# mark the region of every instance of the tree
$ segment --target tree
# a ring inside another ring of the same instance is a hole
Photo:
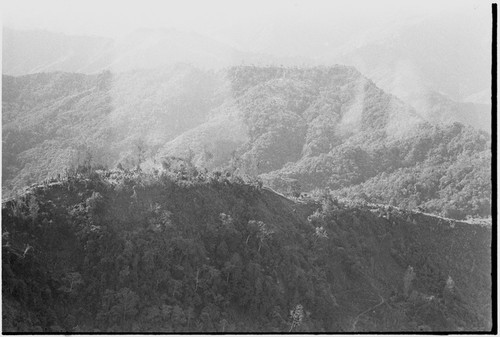
[[[174,328],[178,329],[186,324],[187,320],[186,321],[186,316],[183,310],[180,306],[177,305],[172,308],[171,319]]]
[[[412,281],[415,279],[416,275],[412,266],[408,266],[403,279],[404,285],[404,292],[405,296],[408,296]]]
[[[28,201],[28,204],[30,216],[32,219],[33,224],[34,224],[38,216],[38,213],[40,208],[37,201],[35,196],[33,195],[31,195]]]
[[[256,231],[256,235],[259,240],[258,252],[259,250],[259,253],[262,246],[262,245],[265,241],[271,237],[274,232],[272,229],[270,229],[268,225],[261,221],[251,220],[247,223],[252,230]],[[246,243],[248,244],[249,235],[247,238]]]
[[[218,260],[222,261],[226,261],[229,255],[229,251],[227,245],[223,239],[220,244],[218,246],[216,250],[216,255]]]
[[[301,325],[302,321],[303,321],[304,315],[303,307],[301,304],[297,304],[295,308],[289,312],[292,320],[289,332],[292,332],[293,329]]]
[[[139,168],[142,162],[143,163],[145,161],[146,157],[147,146],[143,139],[139,139],[135,141],[134,145],[137,158],[137,162],[136,167]]]
[[[139,302],[139,298],[135,292],[126,287],[124,287],[114,294],[114,300],[113,298],[114,305],[111,307],[110,312],[114,318],[122,324],[126,322],[126,320],[134,317],[137,313],[137,307]]]
[[[321,227],[317,227],[315,228],[315,232],[314,234],[316,238],[325,239],[329,238],[326,230],[322,225]]]
[[[104,210],[103,196],[98,192],[94,191],[91,196],[86,201],[87,211],[91,217],[94,221],[97,221],[98,217],[101,215]]]
[[[66,275],[62,280],[66,283],[61,287],[58,289],[62,291],[64,292],[71,293],[76,290],[79,285],[83,285],[85,283],[84,282],[80,273],[76,272],[72,272],[67,274]]]

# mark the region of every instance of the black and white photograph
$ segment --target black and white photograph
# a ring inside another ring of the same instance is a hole
[[[2,238],[2,334],[246,334],[497,334],[497,328],[496,170],[496,4],[490,1],[322,0],[3,0],[1,5],[2,95],[1,160]]]

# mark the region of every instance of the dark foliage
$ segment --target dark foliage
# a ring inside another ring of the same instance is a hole
[[[152,174],[125,170],[78,173],[66,179],[34,187],[23,196],[3,204],[2,215],[3,331],[132,332],[210,332],[263,331],[267,332],[344,331],[415,331],[424,327],[434,330],[485,330],[491,326],[491,299],[486,295],[491,286],[487,241],[492,234],[489,228],[459,223],[444,225],[434,218],[393,209],[373,211],[362,205],[347,204],[333,199],[326,194],[319,200],[309,203],[296,203],[261,187],[259,181],[246,181],[227,172],[201,172],[187,164]],[[404,276],[409,266],[413,266],[416,276],[404,287]],[[408,220],[414,216],[418,225]]]

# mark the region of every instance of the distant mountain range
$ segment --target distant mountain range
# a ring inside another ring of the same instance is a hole
[[[113,40],[108,38],[80,36],[68,36],[63,34],[37,30],[27,31],[14,30],[4,27],[3,29],[2,70],[3,74],[16,75],[22,75],[43,72],[59,71],[88,73],[101,70],[98,65],[94,66],[103,52],[112,48]]]
[[[432,91],[440,93],[455,101],[466,102],[490,103],[490,96],[484,101],[478,101],[480,94],[490,89],[491,64],[491,26],[488,21],[475,19],[472,13],[467,15],[431,18],[402,24],[389,31],[379,32],[375,31],[331,53],[337,62],[354,66],[383,89],[394,94],[404,100],[409,100],[421,92]]]
[[[332,65],[336,63],[353,65],[385,91],[394,94],[414,107],[420,116],[432,123],[444,123],[456,121],[490,132],[489,58],[483,41],[473,34],[462,34],[462,30],[453,31],[454,24],[445,25],[448,31],[432,34],[438,23],[432,21],[410,25],[387,37],[383,34],[334,48],[314,58],[297,55],[282,57],[239,50],[229,45],[196,33],[183,32],[173,29],[141,29],[116,40],[98,37],[71,36],[43,31],[21,31],[4,28],[3,37],[3,74],[14,76],[42,72],[61,71],[91,74],[107,70],[121,72],[138,69],[151,69],[184,63],[207,69],[218,69],[245,64],[263,65],[308,65],[321,64]],[[465,41],[476,41],[477,46],[464,46]]]
[[[421,116],[433,123],[454,120],[490,131],[491,116],[490,105],[491,101],[490,86],[491,70],[490,23],[475,17],[473,12],[455,17],[438,17],[404,24],[389,32],[373,32],[360,39],[333,52],[329,58],[334,58],[338,63],[352,65],[376,83],[380,88],[397,96],[414,107]],[[454,109],[450,109],[449,105],[454,105]]]
[[[3,74],[14,75],[21,75],[42,72],[61,71],[91,74],[106,70],[120,72],[138,69],[148,69],[173,65],[177,63],[186,63],[207,68],[220,68],[243,63],[255,63],[276,62],[276,58],[269,55],[261,55],[238,50],[226,44],[196,33],[179,31],[175,29],[139,29],[121,38],[114,39],[91,36],[74,36],[44,31],[22,31],[4,28],[3,35]]]

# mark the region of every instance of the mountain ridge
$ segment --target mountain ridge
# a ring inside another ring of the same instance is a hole
[[[340,189],[360,184],[382,173],[400,175],[399,169],[403,169],[410,185],[416,184],[411,178],[410,167],[437,169],[437,181],[445,176],[451,176],[475,170],[466,158],[488,151],[488,136],[471,128],[449,125],[433,126],[418,116],[412,108],[393,96],[385,93],[354,68],[345,66],[304,68],[243,66],[217,72],[206,72],[188,65],[180,65],[159,70],[135,71],[117,74],[106,72],[97,75],[59,74],[40,74],[14,78],[4,76],[3,113],[4,149],[4,192],[64,173],[64,167],[77,166],[88,160],[111,167],[118,164],[132,167],[139,164],[150,170],[159,167],[166,156],[189,158],[197,165],[213,169],[231,165],[241,173],[253,175],[266,174],[266,182],[272,184],[283,178],[297,180],[307,191],[319,186]],[[487,216],[490,187],[477,184],[469,174],[462,184],[475,187],[468,191],[459,205],[431,203],[433,211],[444,212],[446,207],[463,208],[466,215]],[[449,185],[436,183],[421,197],[411,201],[409,196],[394,196],[397,205],[408,207],[424,206]],[[488,182],[490,156],[480,154],[473,160],[480,163],[483,184]],[[391,198],[379,190],[383,187],[374,183],[376,190],[369,192],[389,203]],[[72,121],[74,117],[82,123],[76,132]],[[459,194],[461,185],[455,185],[452,190]],[[472,207],[475,197],[484,200]],[[286,183],[277,189],[290,190]],[[450,195],[441,200],[453,201]],[[458,166],[453,163],[462,158]]]
[[[3,331],[84,332],[239,332],[293,332],[448,331],[486,331],[491,328],[491,299],[485,290],[491,287],[490,261],[487,248],[491,239],[491,227],[468,224],[384,206],[380,207],[333,199],[325,194],[299,203],[260,187],[258,182],[219,172],[202,173],[185,161],[184,166],[160,171],[152,175],[137,171],[83,171],[72,177],[33,187],[23,195],[2,205],[3,251]],[[288,316],[288,310],[296,310],[300,303],[304,317],[295,325]]]
[[[490,131],[490,103],[487,79],[489,70],[484,66],[489,62],[478,52],[484,50],[484,46],[477,41],[478,31],[485,28],[481,25],[472,32],[460,35],[453,30],[455,23],[446,19],[444,33],[422,41],[420,36],[442,22],[434,18],[408,24],[398,28],[398,34],[388,37],[384,35],[360,44],[338,46],[329,52],[327,47],[316,61],[302,56],[278,57],[271,55],[245,51],[198,33],[180,31],[173,29],[139,29],[123,37],[115,39],[92,37],[76,37],[47,32],[32,32],[4,29],[3,74],[18,75],[43,71],[62,71],[96,73],[106,70],[118,72],[169,66],[179,62],[189,63],[205,69],[219,69],[246,64],[252,64],[264,66],[269,64],[294,66],[347,64],[355,66],[387,92],[395,95],[416,108],[419,114],[433,123],[440,121],[456,121]],[[444,64],[435,62],[435,58],[430,58],[421,53],[422,45],[449,61]],[[461,53],[457,53],[450,44],[461,46],[465,45],[472,40],[478,50],[471,52],[463,48]],[[433,97],[444,96],[436,101]],[[371,33],[376,37],[381,34]],[[455,69],[462,75],[457,75]]]

